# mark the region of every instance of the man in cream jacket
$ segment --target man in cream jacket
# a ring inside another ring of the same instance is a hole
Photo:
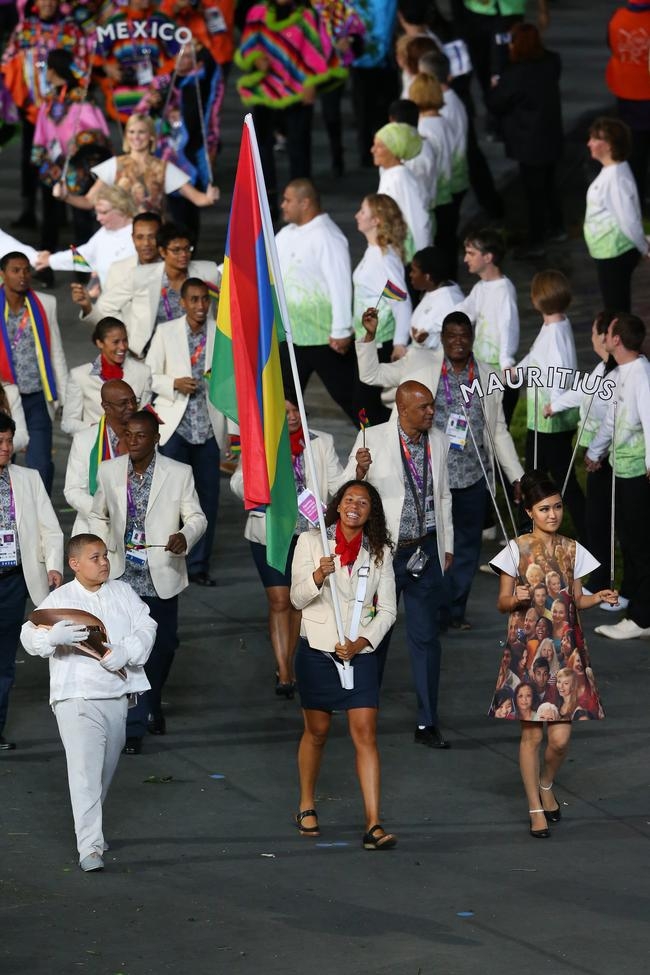
[[[418,712],[414,740],[430,747],[449,748],[438,727],[438,692],[441,650],[438,632],[438,616],[443,597],[443,575],[452,563],[454,548],[450,493],[447,474],[448,440],[433,425],[434,399],[430,390],[419,382],[409,381],[398,386],[395,410],[388,422],[369,428],[358,436],[349,458],[345,477],[367,478],[381,496],[388,526],[395,548],[393,564],[395,575],[397,599],[404,593],[406,633],[417,700]],[[389,635],[378,650],[380,675],[388,648]]]
[[[0,750],[11,750],[16,746],[2,736],[7,714],[10,691],[15,677],[15,657],[28,594],[36,606],[44,600],[50,589],[61,585],[63,568],[63,535],[40,475],[37,471],[11,464],[15,426],[14,419],[0,412],[0,605],[2,609],[0,616]]]
[[[208,573],[218,510],[220,483],[220,451],[226,440],[227,431],[226,418],[214,408],[207,394],[206,374],[211,368],[216,326],[214,318],[210,316],[210,298],[207,285],[199,278],[187,278],[181,288],[181,305],[185,313],[182,317],[160,325],[153,338],[146,361],[151,371],[156,413],[161,417],[161,453],[192,468],[200,504],[207,518],[207,530],[188,558],[189,580],[200,585],[212,587],[215,583]]]
[[[126,424],[125,438],[128,454],[100,464],[97,473],[97,489],[89,519],[89,532],[99,536],[107,545],[111,566],[111,578],[120,578],[129,583],[148,605],[152,617],[158,624],[157,638],[145,670],[151,685],[148,710],[146,698],[130,711],[127,729],[127,753],[139,753],[149,714],[149,731],[163,735],[166,729],[161,703],[162,689],[169,673],[178,641],[178,595],[188,584],[185,557],[206,530],[206,519],[199,504],[191,468],[158,454],[156,448],[159,439],[157,418],[145,409],[135,413]]]

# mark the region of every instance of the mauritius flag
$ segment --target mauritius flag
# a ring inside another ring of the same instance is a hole
[[[243,131],[228,229],[209,391],[210,398],[215,407],[239,425],[245,509],[251,509],[266,505],[267,563],[280,571],[284,571],[289,547],[296,523],[297,504],[286,417],[285,400],[279,356],[278,333],[281,327],[260,208],[260,193],[265,193],[263,179],[256,171],[248,124]]]

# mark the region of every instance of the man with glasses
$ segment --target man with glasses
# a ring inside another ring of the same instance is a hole
[[[131,386],[122,380],[109,380],[101,387],[101,403],[104,415],[100,423],[84,429],[74,435],[69,455],[64,488],[64,495],[68,503],[77,513],[71,534],[88,533],[88,521],[97,484],[97,472],[100,462],[126,454],[125,434],[126,424],[138,408],[138,400]]]
[[[138,355],[145,356],[154,333],[160,323],[174,320],[183,316],[180,291],[187,277],[198,278],[204,281],[215,298],[221,276],[214,261],[193,261],[194,243],[185,229],[173,224],[163,224],[157,236],[157,241],[161,262],[136,268],[133,279],[134,293],[130,320],[127,324],[130,350]]]

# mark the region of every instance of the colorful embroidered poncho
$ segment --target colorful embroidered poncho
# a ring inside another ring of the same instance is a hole
[[[258,3],[249,10],[242,36],[242,43],[235,55],[235,63],[246,73],[236,84],[244,105],[264,104],[279,109],[301,102],[305,88],[340,81],[346,77],[347,71],[343,68],[328,36],[312,8],[299,6],[283,19],[278,19],[278,12],[272,4]],[[268,70],[261,71],[255,68],[255,60],[264,54],[270,62]]]

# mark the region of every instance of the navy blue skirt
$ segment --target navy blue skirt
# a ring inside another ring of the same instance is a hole
[[[378,708],[379,684],[376,653],[356,654],[351,663],[354,673],[354,688],[350,690],[344,689],[341,685],[337,668],[329,656],[318,650],[312,649],[304,638],[300,638],[295,661],[295,671],[302,707],[309,710],[340,711],[356,708]]]

